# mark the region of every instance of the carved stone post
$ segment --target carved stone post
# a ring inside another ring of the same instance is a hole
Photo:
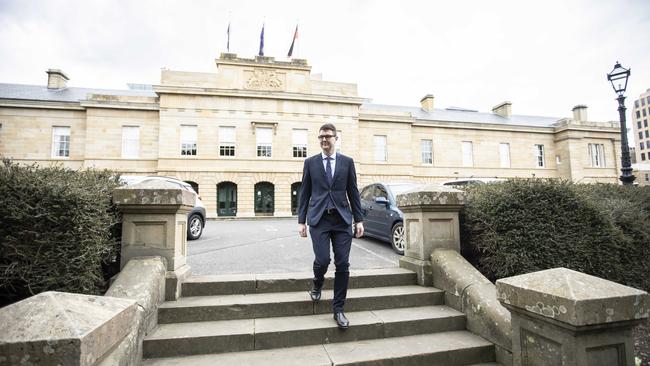
[[[180,295],[180,286],[183,279],[190,275],[190,267],[186,264],[187,242],[187,214],[194,207],[196,196],[193,192],[181,189],[172,183],[155,180],[143,182],[132,186],[117,188],[113,193],[113,199],[123,214],[121,261],[121,267],[125,266],[130,259],[136,257],[159,256],[165,258],[167,266],[165,296],[166,300],[176,300]]]
[[[497,298],[512,313],[512,327],[513,365],[563,366],[567,365],[588,366],[605,366],[634,365],[634,357],[632,329],[643,319],[648,317],[650,301],[646,292],[564,268],[556,268],[498,280],[496,284]]]
[[[450,187],[431,184],[418,189],[406,192],[397,196],[397,205],[404,214],[404,224],[406,240],[406,246],[404,255],[399,262],[400,267],[415,271],[418,276],[418,284],[425,286],[433,286],[432,274],[431,255],[434,249],[452,249],[460,252],[459,212],[465,202],[464,192]]]

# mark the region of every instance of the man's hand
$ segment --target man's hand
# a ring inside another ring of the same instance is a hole
[[[355,224],[356,230],[355,237],[358,238],[359,238],[363,236],[364,230],[363,223],[361,222],[359,222]]]
[[[299,224],[299,229],[298,231],[300,236],[303,237],[307,237],[307,225],[305,224]]]

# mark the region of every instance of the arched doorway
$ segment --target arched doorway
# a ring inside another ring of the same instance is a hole
[[[217,212],[218,216],[236,216],[237,206],[237,185],[232,182],[222,182],[217,185]]]
[[[184,181],[187,183],[191,185],[191,186],[198,195],[199,193],[199,187],[198,183],[191,181]]]
[[[299,198],[300,194],[301,186],[301,182],[296,182],[291,185],[291,209],[292,215],[297,215],[298,213]]]
[[[269,182],[260,182],[255,184],[255,188],[254,192],[255,198],[255,215],[260,216],[273,216],[274,210],[274,185]]]

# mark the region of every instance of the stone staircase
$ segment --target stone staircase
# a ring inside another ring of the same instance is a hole
[[[176,301],[162,303],[158,311],[158,325],[145,339],[143,345],[143,365],[281,365],[285,366],[338,365],[496,365],[493,344],[465,330],[465,315],[444,305],[443,294],[441,290],[416,285],[416,273],[397,268],[352,271],[345,309],[352,326],[346,330],[339,330],[332,318],[331,307],[333,278],[328,273],[321,301],[313,304],[307,292],[311,283],[310,274],[270,274],[193,277],[183,284],[182,297]]]

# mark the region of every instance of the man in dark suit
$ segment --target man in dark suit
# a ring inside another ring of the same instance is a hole
[[[337,139],[335,125],[325,123],[320,129],[318,138],[322,152],[305,160],[299,202],[299,234],[303,237],[307,237],[307,225],[309,225],[315,259],[313,265],[313,286],[309,294],[313,301],[319,301],[326,271],[330,262],[330,241],[333,250],[335,267],[334,296],[332,307],[334,318],[339,328],[344,329],[350,325],[343,312],[349,278],[349,256],[353,233],[358,237],[363,236],[362,212],[353,159],[335,151],[335,143]],[[352,232],[353,220],[356,233]]]

